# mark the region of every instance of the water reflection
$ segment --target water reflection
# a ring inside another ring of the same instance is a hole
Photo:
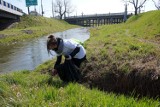
[[[38,38],[24,42],[7,46],[0,46],[0,73],[2,73],[14,71],[27,69],[28,70],[32,70],[38,65],[45,62],[47,60],[54,58],[54,56],[49,56],[46,48],[46,44],[47,36],[43,36],[45,37]],[[53,34],[58,37],[65,38],[63,39],[71,38],[75,38],[83,42],[89,38],[89,33],[87,28],[75,28],[77,29],[73,29],[62,32],[57,33]]]

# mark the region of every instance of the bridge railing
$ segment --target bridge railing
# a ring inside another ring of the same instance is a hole
[[[22,9],[19,8],[3,0],[0,0],[0,9],[3,10],[8,10],[10,13],[9,9],[16,11],[18,11],[15,13],[20,12],[18,13],[23,13]],[[23,14],[19,14],[17,15],[21,15]]]
[[[109,16],[123,15],[126,13],[122,12],[119,12],[121,13],[113,13],[101,14],[97,14],[85,15],[73,16],[65,17],[65,19],[79,18],[83,18],[92,17],[98,16],[96,17]],[[129,15],[133,13],[128,13]]]

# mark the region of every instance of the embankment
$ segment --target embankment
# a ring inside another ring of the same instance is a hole
[[[121,93],[133,93],[139,96],[148,96],[155,97],[160,96],[160,52],[160,22],[159,18],[160,14],[160,11],[151,11],[149,12],[143,13],[136,16],[132,16],[127,22],[123,24],[113,25],[106,25],[96,28],[91,29],[91,38],[87,41],[85,45],[87,49],[88,62],[82,66],[83,80],[89,82],[91,86],[97,87],[102,90],[111,91]]]
[[[0,32],[0,44],[17,43],[15,42],[23,41],[27,39],[35,38],[40,36],[44,36],[53,33],[63,31],[68,29],[77,27],[78,26],[71,25],[61,20],[58,20],[53,18],[49,18],[38,16],[27,16],[29,15],[21,17],[20,22],[18,22],[14,23],[7,28],[8,29],[2,30]]]

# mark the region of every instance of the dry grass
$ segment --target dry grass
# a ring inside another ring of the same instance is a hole
[[[115,25],[107,25],[96,28],[91,29],[91,36],[90,40],[88,40],[86,44],[88,56],[88,62],[82,66],[82,70],[83,76],[85,81],[90,81],[91,85],[99,88],[103,90],[118,92],[123,93],[132,93],[133,91],[139,96],[148,96],[155,97],[160,96],[160,55],[159,40],[157,36],[160,32],[160,25],[160,21],[157,15],[159,15],[160,11],[154,11],[150,12],[131,17],[127,23]],[[150,17],[155,17],[151,20]]]

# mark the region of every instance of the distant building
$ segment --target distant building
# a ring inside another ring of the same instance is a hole
[[[31,10],[30,15],[37,16],[41,16],[41,14],[40,14],[36,11],[32,11]]]
[[[60,19],[60,16],[58,15],[53,18],[57,19]]]

